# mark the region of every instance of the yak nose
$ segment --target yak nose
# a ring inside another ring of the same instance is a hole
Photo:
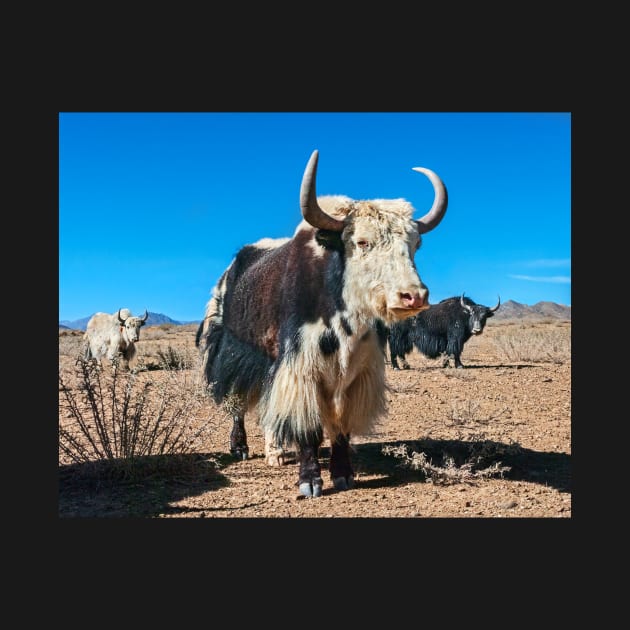
[[[400,298],[403,305],[408,308],[420,308],[428,304],[428,297],[429,293],[427,289],[419,291],[412,293],[406,292],[400,294]]]

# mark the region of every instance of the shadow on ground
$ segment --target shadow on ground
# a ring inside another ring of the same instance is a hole
[[[170,504],[228,486],[231,482],[225,472],[233,465],[242,466],[248,463],[234,460],[229,454],[204,453],[198,454],[137,458],[131,470],[127,462],[101,462],[59,467],[58,517],[62,518],[155,517],[159,515],[196,511],[194,507],[179,508]],[[449,458],[457,467],[475,462],[471,470],[486,468],[497,462],[510,470],[501,474],[503,479],[533,482],[554,488],[561,492],[570,492],[570,455],[562,453],[538,452],[515,445],[489,441],[427,440],[356,444],[352,459],[357,476],[378,475],[376,479],[360,479],[361,488],[386,488],[426,482],[426,474],[421,470],[412,468],[401,459],[391,454],[393,450],[405,448],[408,453],[424,453],[434,466],[442,467]],[[323,471],[327,469],[330,450],[324,446],[319,453]],[[213,508],[199,508],[200,512],[212,512]],[[288,465],[296,465],[295,459],[288,459]]]
[[[523,448],[517,445],[490,441],[433,440],[428,439],[413,441],[396,441],[384,443],[369,443],[356,445],[352,460],[356,473],[367,475],[379,475],[378,479],[361,481],[361,487],[388,487],[426,480],[426,474],[421,470],[416,470],[405,464],[403,460],[385,452],[389,450],[395,451],[405,447],[408,453],[424,453],[429,461],[435,466],[442,467],[449,457],[457,467],[474,462],[471,471],[484,469],[496,463],[511,469],[500,476],[504,479],[537,483],[556,489],[561,492],[570,492],[570,455],[563,453],[541,452]],[[322,449],[323,455],[327,457],[327,453]]]
[[[233,461],[229,455],[207,453],[199,454],[151,456],[135,458],[132,466],[126,460],[101,461],[59,467],[59,484],[58,511],[59,517],[150,517],[174,511],[169,504],[191,496],[196,496],[229,485],[229,480],[220,471]]]
[[[455,368],[454,366],[430,365],[425,365],[417,367],[410,366],[409,368],[396,369],[391,367],[390,363],[387,368],[393,372],[430,372],[432,371],[448,373],[457,370],[492,369],[514,369],[518,370],[528,368],[536,368],[541,366],[533,364],[519,364],[505,363],[491,364],[467,363],[461,368]]]

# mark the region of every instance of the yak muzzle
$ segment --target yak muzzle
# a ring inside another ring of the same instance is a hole
[[[424,307],[428,306],[428,291],[426,291],[421,294],[421,293],[412,294],[408,293],[404,293],[400,294],[400,300],[404,308],[415,309],[421,309]]]

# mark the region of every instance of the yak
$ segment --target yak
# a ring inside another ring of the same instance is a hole
[[[245,460],[249,457],[244,414],[256,414],[265,438],[265,456],[267,465],[284,465],[286,448],[293,447],[299,466],[297,485],[303,497],[321,497],[323,485],[319,449],[325,438],[330,442],[329,472],[335,490],[347,490],[355,485],[349,442],[352,435],[365,435],[386,412],[385,352],[386,338],[385,326],[428,309],[429,291],[420,278],[413,258],[421,243],[421,235],[434,229],[444,217],[448,201],[446,188],[437,173],[422,167],[413,168],[429,178],[435,192],[431,209],[419,219],[413,220],[414,207],[404,199],[354,200],[344,195],[316,196],[316,176],[319,152],[314,150],[306,166],[299,191],[302,219],[291,238],[263,239],[239,250],[212,290],[194,340],[201,355],[201,371],[210,396],[233,417],[229,451],[236,459]]]
[[[460,359],[464,345],[472,335],[478,335],[483,332],[487,319],[493,316],[500,306],[500,295],[497,303],[493,308],[477,304],[463,294],[445,299],[414,316],[388,327],[387,335],[392,369],[400,369],[397,359],[401,359],[403,369],[410,369],[405,357],[415,348],[429,358],[436,358],[441,355],[445,355],[443,367],[448,367],[452,355],[456,369],[464,367]]]
[[[134,317],[127,308],[119,310],[113,314],[98,312],[93,315],[88,322],[84,339],[84,348],[83,359],[87,361],[93,359],[100,364],[103,357],[106,357],[109,361],[125,370],[129,369],[129,362],[136,356],[136,343],[139,339],[140,329],[147,322],[148,314],[146,308],[143,317]]]

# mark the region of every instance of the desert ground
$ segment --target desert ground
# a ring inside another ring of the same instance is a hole
[[[157,456],[155,450],[122,462],[120,457],[97,456],[79,445],[87,433],[97,440],[94,406],[87,401],[77,361],[83,332],[63,329],[59,330],[59,479],[58,516],[62,518],[356,518],[455,519],[498,518],[571,518],[571,321],[545,318],[537,321],[489,320],[483,334],[468,341],[461,356],[465,368],[443,367],[441,359],[430,360],[416,351],[407,356],[411,369],[396,371],[387,363],[389,412],[369,436],[352,436],[356,488],[335,492],[327,472],[329,448],[325,442],[320,452],[324,482],[323,497],[313,499],[302,498],[297,489],[297,465],[292,452],[283,467],[269,467],[264,460],[264,441],[254,416],[245,418],[251,459],[236,462],[229,454],[230,416],[206,396],[199,378],[197,351],[194,345],[196,325],[143,327],[131,374],[119,376],[119,389],[113,394],[103,379],[101,421],[116,423],[117,413],[145,421],[167,417],[175,447]],[[124,384],[129,392],[128,406],[118,407]],[[84,430],[77,429],[77,419],[83,419]]]

